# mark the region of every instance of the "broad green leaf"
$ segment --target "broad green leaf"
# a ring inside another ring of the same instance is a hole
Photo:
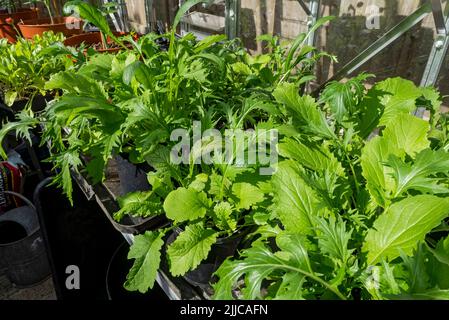
[[[427,272],[429,276],[431,285],[436,286],[441,289],[449,289],[449,236],[444,239],[441,239],[437,244],[435,248],[426,247],[429,251],[427,263]]]
[[[362,173],[367,182],[367,189],[379,206],[386,206],[388,197],[387,190],[391,190],[394,182],[391,176],[392,169],[385,165],[391,155],[397,156],[402,158],[406,153],[413,157],[419,152],[427,148],[430,144],[427,138],[427,134],[429,127],[427,122],[410,115],[398,115],[394,121],[394,125],[387,127],[383,132],[383,136],[379,136],[374,138],[367,143],[363,149],[361,159]]]
[[[418,153],[430,146],[430,142],[427,138],[427,134],[430,129],[429,123],[412,115],[404,114],[392,118],[392,125],[385,128],[382,135],[387,140],[397,149],[402,149],[409,155],[413,157]]]
[[[162,239],[164,233],[148,231],[144,234],[135,236],[133,245],[132,245],[128,254],[128,259],[135,259],[134,263],[127,276],[127,279],[124,286],[129,291],[137,291],[144,293],[153,287],[156,278],[160,263],[160,251],[164,243]]]
[[[426,234],[439,225],[443,219],[449,215],[449,199],[436,197],[431,195],[417,195],[419,196],[410,197],[395,203],[388,208],[384,213],[380,215],[374,223],[373,228],[368,231],[362,251],[368,252],[368,264],[375,265],[383,259],[393,260],[399,256],[402,251],[406,255],[411,255],[419,242],[424,240]]]
[[[274,90],[273,95],[279,103],[281,103],[285,105],[294,122],[304,130],[310,133],[315,134],[321,137],[332,139],[336,137],[332,129],[328,124],[324,113],[320,110],[314,98],[310,96],[300,96],[298,93],[298,89],[295,84],[285,83],[280,85]]]
[[[416,109],[416,101],[422,94],[421,89],[416,86],[413,82],[400,78],[391,78],[381,82],[376,85],[376,90],[386,93],[382,96],[381,102],[384,107],[384,112],[379,122],[380,126],[389,124],[390,123],[395,124],[395,119],[398,114],[409,114]]]
[[[248,183],[243,182],[241,183],[234,183],[232,186],[232,193],[238,200],[236,203],[236,209],[245,209],[249,210],[251,206],[253,206],[258,203],[264,201],[264,195],[262,191],[257,187]]]
[[[115,36],[112,32],[110,28],[107,20],[99,9],[92,5],[81,0],[74,0],[67,2],[64,6],[64,12],[67,14],[72,14],[72,11],[77,13],[82,19],[87,21],[99,28],[102,33],[106,34],[112,38],[112,39],[116,40]]]
[[[207,258],[212,246],[216,241],[218,234],[215,230],[204,228],[201,223],[189,225],[186,228],[167,249],[167,253],[170,264],[170,271],[173,276],[183,275],[189,271],[195,269],[203,260]]]
[[[58,100],[53,103],[47,111],[50,117],[53,115],[66,122],[66,125],[70,126],[70,122],[77,116],[86,117],[90,117],[98,120],[104,127],[104,129],[110,131],[111,133],[117,131],[124,119],[123,114],[117,106],[111,104],[104,99],[99,98],[83,97],[70,94],[66,94]]]
[[[179,188],[170,193],[165,200],[163,206],[168,218],[177,222],[192,221],[205,216],[211,205],[210,201],[204,192],[199,192],[193,189]]]
[[[410,294],[406,294],[406,293],[398,295],[393,296],[389,296],[387,297],[393,300],[449,300],[449,290],[432,289],[421,292]]]
[[[317,216],[323,213],[323,208],[320,200],[316,194],[300,176],[300,169],[296,163],[292,161],[284,161],[280,163],[272,181],[274,193],[273,203],[275,212],[278,216],[286,230],[303,234],[309,234],[313,233],[313,224],[312,217]]]

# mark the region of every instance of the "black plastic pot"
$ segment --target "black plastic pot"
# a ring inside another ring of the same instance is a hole
[[[46,108],[47,102],[53,100],[55,96],[51,95],[48,95],[44,96],[40,95],[36,95],[33,99],[31,107],[32,112],[38,112],[42,111]],[[11,107],[12,111],[16,113],[21,111],[25,108],[29,101],[28,99],[24,99],[26,100],[21,100],[14,102],[14,103]]]
[[[147,177],[147,173],[143,169],[136,165],[132,163],[120,155],[116,155],[114,158],[117,164],[118,174],[120,182],[120,195],[124,195],[131,192],[142,191],[149,190],[150,186]]]
[[[245,236],[249,233],[250,229],[247,228],[243,230],[238,231],[230,236],[217,239],[216,243],[212,245],[211,250],[206,260],[205,260],[194,270],[190,271],[184,275],[185,280],[194,286],[199,287],[206,291],[212,282],[214,282],[213,274],[220,266],[224,261],[227,258],[235,255],[237,249]],[[171,244],[183,230],[177,227],[167,240],[167,244]]]
[[[6,274],[12,283],[19,287],[27,287],[32,286],[48,278],[51,272],[47,256],[43,239],[41,235],[38,216],[34,207],[27,199],[19,194],[8,191],[4,192],[21,198],[28,206],[16,208],[0,215],[0,260],[6,270]]]
[[[117,164],[118,174],[120,182],[120,196],[133,192],[150,190],[150,186],[148,182],[146,170],[145,170],[139,166],[132,163],[120,155],[116,155],[114,158]],[[133,217],[126,215],[119,223],[114,220],[112,216],[108,216],[108,218],[115,228],[122,233],[135,234],[139,234],[149,230],[158,228],[167,223],[167,218],[163,215],[146,218],[137,217]]]
[[[169,300],[167,296],[156,282],[154,287],[146,293],[142,294],[138,292],[132,292],[125,289],[123,285],[126,279],[127,274],[133,264],[132,260],[128,260],[127,256],[129,249],[129,245],[125,242],[123,242],[114,253],[108,265],[106,276],[106,286],[107,296],[109,300],[126,300],[149,301],[154,301]]]
[[[107,215],[108,220],[109,220],[116,230],[122,233],[133,234],[135,235],[143,233],[147,230],[154,230],[162,226],[168,222],[167,218],[163,215],[156,216],[147,218],[133,217],[127,216],[129,215],[124,216],[120,223],[114,220],[112,216]]]

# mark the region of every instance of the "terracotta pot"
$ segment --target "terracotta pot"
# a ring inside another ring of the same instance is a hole
[[[79,47],[83,43],[88,46],[94,45],[102,42],[101,36],[101,32],[93,32],[89,33],[86,33],[69,37],[64,42],[65,46]],[[98,52],[103,52],[112,53],[117,52],[124,49],[121,47],[116,48],[102,49],[95,50]],[[119,32],[114,32],[115,36],[119,37],[125,35],[125,33]],[[113,40],[108,37],[107,41],[108,44],[113,43]]]
[[[54,19],[54,24],[51,24],[51,20],[48,18],[42,19],[38,19],[26,20],[22,22],[18,25],[22,34],[24,38],[31,39],[35,35],[41,35],[47,31],[52,31],[55,33],[61,32],[67,37],[77,34],[83,33],[82,32],[83,21],[78,18],[72,17],[58,17]]]
[[[5,19],[10,18],[15,22],[16,28],[18,30],[18,23],[22,20],[28,20],[37,19],[37,11],[30,9],[19,9],[18,12],[9,14],[9,13],[0,14],[0,38],[6,38],[11,43],[16,43],[17,33],[13,26],[7,23]]]

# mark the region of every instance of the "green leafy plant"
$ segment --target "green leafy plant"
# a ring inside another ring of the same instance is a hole
[[[118,37],[113,33],[105,16],[110,13],[114,12],[118,4],[114,2],[109,2],[105,4],[99,8],[81,0],[68,1],[64,6],[64,11],[66,14],[70,14],[75,11],[84,21],[89,22],[98,27],[100,31],[102,36],[102,41],[103,47],[105,50],[108,46],[107,36],[109,37],[124,48],[128,49]]]
[[[449,154],[440,144],[445,142],[434,138],[432,132],[444,130],[438,115],[441,102],[438,93],[429,88],[417,88],[412,82],[398,78],[382,81],[366,92],[362,83],[368,76],[363,74],[344,83],[331,83],[322,93],[319,102],[308,96],[299,96],[295,86],[283,83],[274,92],[277,101],[286,107],[295,130],[281,141],[278,148],[282,158],[272,179],[273,204],[270,208],[272,218],[256,232],[252,246],[240,252],[240,258],[226,260],[216,273],[220,280],[214,285],[215,299],[449,299],[449,288],[446,275],[449,265],[447,260],[447,229],[444,219],[449,216],[448,184]],[[415,117],[410,113],[423,104],[431,111],[431,120],[426,121]],[[376,128],[381,133],[375,137],[371,134]]]
[[[46,95],[45,83],[53,74],[73,67],[73,55],[78,58],[78,54],[63,46],[62,42],[64,39],[62,35],[56,35],[51,32],[47,32],[42,36],[35,36],[32,40],[18,39],[17,43],[13,44],[9,44],[5,39],[0,39],[0,92],[3,92],[5,103],[10,107],[16,100],[31,99],[36,94]]]

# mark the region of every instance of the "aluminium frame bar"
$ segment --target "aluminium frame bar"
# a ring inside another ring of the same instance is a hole
[[[432,7],[430,2],[425,4],[424,4],[416,10],[412,14],[405,18],[398,24],[387,32],[381,37],[344,66],[333,76],[323,84],[321,85],[319,91],[327,83],[334,80],[338,80],[346,76],[348,76],[393,43],[396,40],[404,34],[423,20],[428,14],[432,12]]]
[[[436,84],[449,48],[449,1],[447,4],[443,14],[441,0],[432,0],[432,7],[437,31],[437,35],[428,60],[420,85],[423,87],[432,86]],[[425,110],[422,106],[416,109],[414,114],[419,117],[423,117]],[[442,21],[444,24],[444,29],[441,25]]]
[[[239,35],[240,12],[241,1],[239,0],[225,0],[225,32],[228,39],[231,40],[237,38]]]

